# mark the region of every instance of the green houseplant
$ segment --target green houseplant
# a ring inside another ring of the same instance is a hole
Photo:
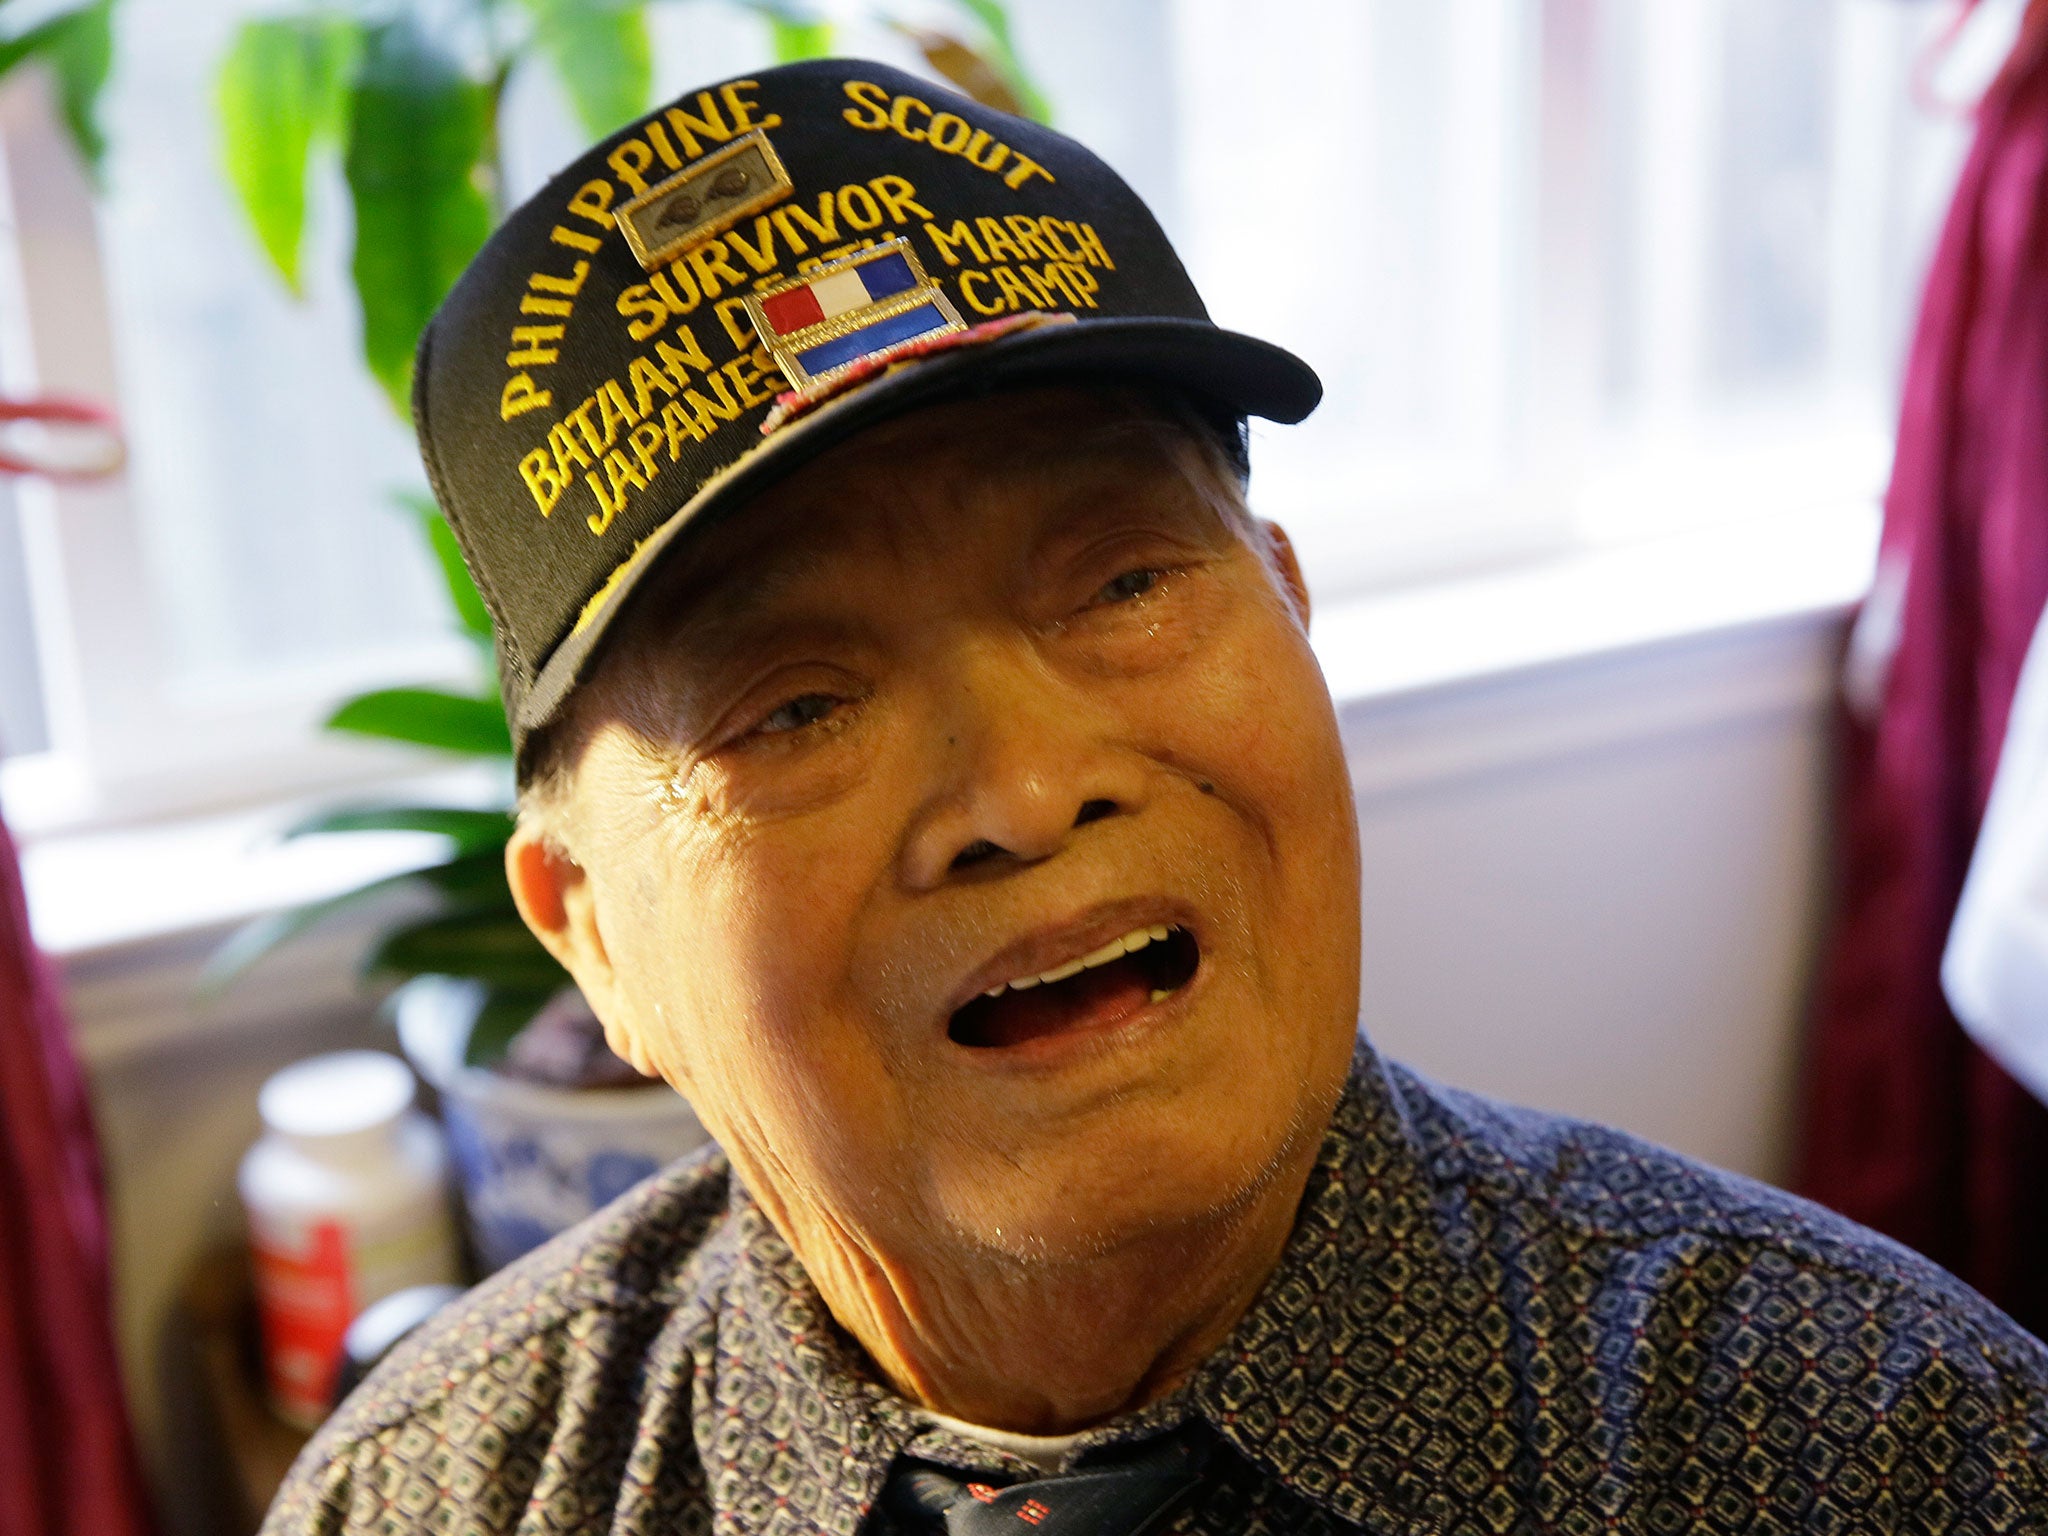
[[[429,317],[502,214],[498,115],[516,71],[552,69],[589,134],[600,137],[648,108],[651,84],[650,6],[706,0],[469,0],[432,33],[403,8],[327,0],[243,24],[219,69],[218,98],[227,172],[259,242],[285,283],[298,293],[309,167],[321,153],[341,159],[356,223],[352,275],[362,308],[362,359],[403,414],[415,345]],[[427,497],[407,498],[441,571],[457,621],[476,645],[480,670],[475,690],[393,687],[347,699],[328,719],[327,728],[501,763],[509,801],[502,810],[423,805],[352,806],[323,812],[287,830],[286,837],[400,830],[441,838],[442,857],[419,870],[250,923],[217,954],[210,976],[218,985],[291,936],[399,885],[427,887],[436,910],[385,931],[365,960],[368,973],[398,980],[427,974],[471,979],[482,999],[463,1057],[472,1066],[500,1061],[514,1038],[569,979],[520,922],[502,869],[509,829],[510,742],[491,671],[490,624],[448,529]],[[884,3],[869,10],[913,42],[936,72],[988,105],[1045,116],[1045,104],[1020,67],[1000,0],[954,0],[972,40],[895,20]],[[796,0],[717,0],[762,20],[768,52],[777,63],[829,53],[833,29]]]

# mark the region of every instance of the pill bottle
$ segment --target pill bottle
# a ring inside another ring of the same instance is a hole
[[[415,1080],[402,1060],[378,1051],[348,1051],[310,1058],[283,1069],[263,1084],[257,1104],[266,1132],[240,1163],[238,1185],[248,1223],[267,1390],[277,1414],[300,1428],[314,1428],[330,1409],[348,1325],[369,1304],[411,1286],[459,1282],[457,1238],[448,1196],[446,1153],[437,1126],[414,1106]]]

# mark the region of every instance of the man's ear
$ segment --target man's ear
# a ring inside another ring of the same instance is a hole
[[[1297,556],[1285,531],[1279,524],[1268,519],[1261,518],[1256,521],[1265,542],[1268,561],[1280,579],[1304,631],[1308,630],[1310,619],[1310,598]]]
[[[505,855],[508,883],[521,918],[549,952],[570,974],[600,1017],[605,1018],[615,978],[598,920],[593,887],[587,873],[559,842],[523,816],[507,843]]]

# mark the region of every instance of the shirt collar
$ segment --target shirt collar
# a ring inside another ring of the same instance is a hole
[[[1429,1214],[1419,1141],[1380,1059],[1361,1038],[1280,1263],[1229,1339],[1172,1395],[1083,1435],[1073,1454],[1153,1435],[1198,1413],[1242,1455],[1300,1495],[1354,1522],[1391,1533],[1432,1530],[1436,1502],[1430,1469],[1446,1464],[1445,1362],[1431,1346],[1430,1319],[1441,1306],[1448,1274]],[[718,1530],[746,1536],[818,1531],[853,1536],[878,1497],[892,1461],[905,1450],[941,1463],[1034,1477],[1037,1468],[928,1422],[870,1374],[861,1351],[839,1328],[787,1244],[735,1179],[731,1217],[702,1258],[724,1274],[696,1429]]]
[[[1420,1139],[1381,1060],[1361,1038],[1281,1262],[1226,1343],[1202,1365],[1189,1386],[1194,1405],[1241,1454],[1299,1494],[1353,1522],[1393,1534],[1438,1529],[1435,1468],[1447,1463],[1451,1432],[1443,1412],[1453,1391],[1449,1362],[1436,1346],[1450,1274],[1431,1212]]]

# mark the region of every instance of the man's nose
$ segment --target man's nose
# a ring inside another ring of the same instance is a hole
[[[1061,850],[1079,826],[1138,808],[1145,791],[1145,767],[1110,700],[1096,696],[1087,685],[1063,678],[1026,645],[993,643],[976,647],[950,670],[925,756],[931,766],[931,790],[906,843],[907,878],[914,887],[929,888],[970,869],[1038,862]]]

